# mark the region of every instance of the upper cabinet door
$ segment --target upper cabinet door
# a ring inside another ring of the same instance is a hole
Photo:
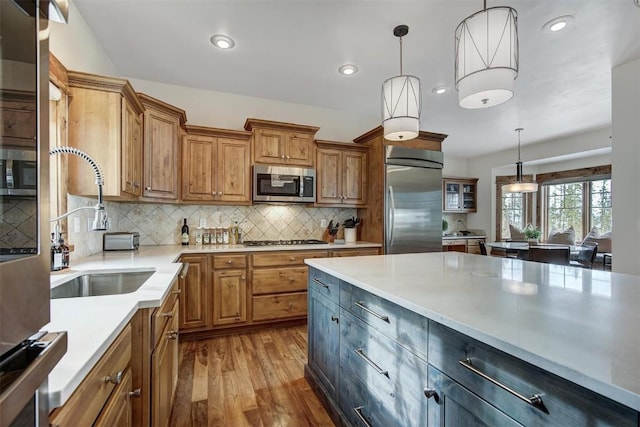
[[[285,155],[284,163],[291,165],[304,166],[312,167],[313,165],[312,153],[313,147],[313,139],[312,135],[304,133],[289,133],[286,138]]]
[[[182,172],[182,199],[190,201],[211,201],[215,200],[217,193],[214,181],[214,169],[216,153],[216,138],[204,136],[192,135],[185,135],[183,139]]]
[[[333,149],[319,148],[317,151],[317,193],[316,197],[317,203],[332,204],[338,204],[342,203],[340,190],[342,186],[341,180],[342,176],[342,168],[341,164],[342,154],[340,150]]]
[[[466,179],[460,178],[457,179],[443,178],[443,212],[459,212],[463,213],[472,212],[476,212],[477,208],[477,178],[470,178]]]
[[[250,154],[248,141],[238,140],[226,138],[219,138],[218,143],[217,182],[218,196],[217,200],[221,201],[238,202],[250,202],[250,171]]]
[[[254,138],[254,158],[255,162],[264,163],[274,163],[279,164],[283,162],[285,158],[284,149],[284,142],[285,136],[283,132],[271,129],[259,129],[255,131]]]
[[[343,176],[342,183],[343,203],[358,206],[364,206],[367,201],[366,197],[367,187],[367,153],[360,151],[343,151]]]

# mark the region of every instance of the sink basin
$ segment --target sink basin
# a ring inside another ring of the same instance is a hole
[[[101,273],[89,273],[78,276],[51,289],[51,299],[68,298],[122,294],[134,292],[155,272],[151,271],[139,271],[137,272]]]

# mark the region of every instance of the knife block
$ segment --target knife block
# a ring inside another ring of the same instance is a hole
[[[326,228],[325,228],[322,235],[322,240],[329,243],[334,243],[335,236],[329,234],[329,230]]]

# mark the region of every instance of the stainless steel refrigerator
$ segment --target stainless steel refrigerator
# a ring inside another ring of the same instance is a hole
[[[442,251],[442,178],[443,156],[441,152],[393,146],[387,146],[385,154],[385,254],[432,252]]]

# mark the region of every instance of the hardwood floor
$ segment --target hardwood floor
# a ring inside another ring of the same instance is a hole
[[[180,356],[179,377],[170,422],[170,426],[227,426],[232,427],[251,426],[278,427],[319,426],[335,426],[304,377],[303,371],[307,356],[307,326],[285,328],[279,328],[258,332],[212,338],[199,341],[186,341],[180,344]]]

